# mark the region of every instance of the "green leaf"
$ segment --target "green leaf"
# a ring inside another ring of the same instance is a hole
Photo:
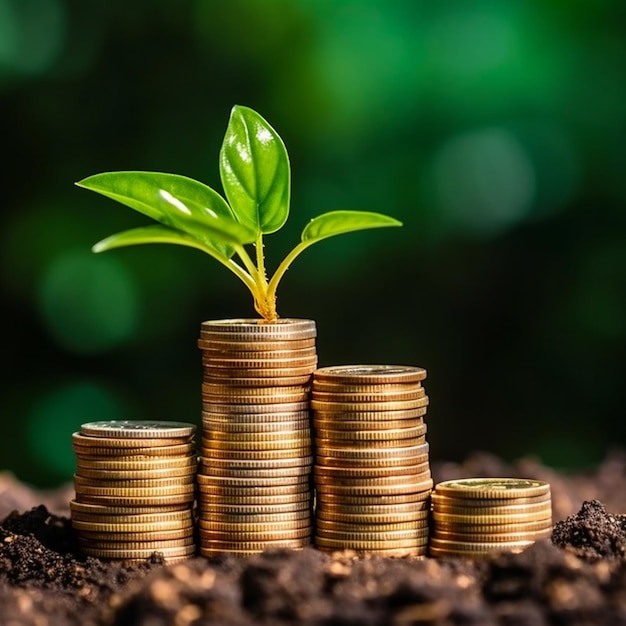
[[[337,235],[360,230],[375,228],[395,226],[402,226],[401,222],[389,216],[372,212],[340,210],[323,214],[311,220],[304,229],[301,236],[301,241],[310,244]]]
[[[199,249],[210,254],[225,263],[228,262],[228,257],[223,256],[217,249],[208,250],[207,246],[190,235],[166,226],[156,225],[152,225],[128,230],[110,236],[95,244],[92,248],[93,252],[99,253],[113,249],[127,246],[154,243],[165,243],[182,245]]]
[[[289,214],[290,190],[290,165],[286,149],[280,137],[267,121],[250,108],[237,105],[232,109],[228,126],[220,153],[220,174],[226,196],[238,221],[246,226],[255,230],[257,235],[275,232],[283,226]]]
[[[232,245],[250,243],[256,239],[256,234],[236,221],[230,208],[224,199],[216,192],[199,181],[179,175],[155,172],[124,171],[96,174],[75,183],[80,187],[90,190],[117,201],[165,225],[187,233],[204,243],[216,249],[223,255],[230,257],[234,251]]]

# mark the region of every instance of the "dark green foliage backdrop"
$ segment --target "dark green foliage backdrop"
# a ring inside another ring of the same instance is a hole
[[[318,320],[320,364],[397,363],[426,366],[431,406],[428,417],[433,459],[460,459],[472,449],[487,450],[511,459],[531,454],[556,467],[585,467],[626,442],[623,395],[626,330],[626,5],[619,0],[575,1],[278,0],[86,2],[74,0],[0,0],[0,105],[3,161],[0,224],[0,274],[3,314],[0,466],[37,485],[52,486],[70,478],[74,466],[69,436],[82,422],[97,419],[174,419],[199,423],[201,368],[196,342],[201,320],[254,315],[246,289],[213,260],[194,250],[163,246],[124,249],[95,257],[89,247],[102,237],[146,221],[126,208],[72,186],[75,181],[99,171],[133,169],[166,171],[192,176],[220,189],[217,156],[232,104],[249,105],[268,119],[283,137],[292,159],[293,211],[286,229],[266,239],[271,268],[293,246],[307,220],[320,212],[341,208],[381,211],[404,221],[404,228],[354,234],[319,244],[299,258],[280,286],[279,314]]]

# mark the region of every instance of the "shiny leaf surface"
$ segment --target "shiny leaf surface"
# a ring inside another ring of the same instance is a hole
[[[337,235],[367,229],[395,226],[402,226],[401,222],[389,216],[373,212],[340,210],[322,214],[311,220],[304,229],[301,236],[302,242],[313,243]]]
[[[257,113],[251,109],[236,105],[232,110],[228,126],[220,153],[220,171],[223,187],[227,198],[238,221],[260,234],[265,234],[275,232],[284,225],[289,213],[290,191],[290,166],[286,149],[281,139],[274,129]]]
[[[122,172],[107,172],[88,177],[76,183],[80,187],[90,190],[117,201],[167,226],[187,233],[202,242],[217,249],[223,255],[230,257],[233,253],[232,244],[245,244],[253,241],[256,235],[247,228],[237,223],[229,206],[219,194],[201,182],[180,175],[154,172],[124,171]]]
[[[110,236],[97,243],[93,246],[92,250],[97,253],[117,248],[135,245],[164,243],[182,245],[199,249],[210,254],[226,263],[229,257],[222,255],[218,249],[207,245],[199,241],[186,233],[161,225],[152,225],[128,230]]]

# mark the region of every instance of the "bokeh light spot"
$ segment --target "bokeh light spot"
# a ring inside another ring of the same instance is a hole
[[[447,222],[448,226],[483,235],[492,236],[514,225],[525,218],[530,210],[535,193],[535,175],[532,162],[520,142],[506,130],[498,128],[489,128],[453,137],[440,148],[433,158],[433,180],[441,219]]]
[[[71,251],[61,255],[52,263],[43,277],[39,292],[39,307],[48,330],[65,349],[80,353],[99,353],[111,348],[130,337],[137,327],[140,307],[137,288],[124,266],[115,259],[80,251]]]
[[[32,456],[36,458],[41,465],[68,479],[74,474],[75,463],[71,435],[80,428],[81,424],[91,421],[123,419],[132,419],[128,410],[119,399],[103,385],[95,382],[76,381],[57,388],[39,398],[28,416],[27,445]]]
[[[58,0],[0,0],[0,64],[19,74],[32,75],[43,73],[57,61],[64,45],[67,27],[67,18],[65,6]]]

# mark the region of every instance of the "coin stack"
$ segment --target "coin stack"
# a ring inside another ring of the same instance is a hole
[[[274,547],[301,548],[310,544],[312,531],[311,445],[309,400],[311,376],[317,365],[315,341],[316,327],[313,320],[281,319],[271,324],[255,320],[228,320],[203,322],[198,344],[202,352],[203,374],[202,397],[202,418],[203,432],[198,480],[199,496],[199,551],[204,556],[225,552],[252,554]]]
[[[427,549],[428,535],[429,496],[433,485],[430,470],[426,426],[424,422],[428,401],[422,382],[426,377],[426,371],[420,367],[385,365],[349,365],[319,368],[314,374],[311,401],[316,453],[314,476],[316,501],[315,516],[315,544],[321,551],[351,550],[389,556],[424,555]]]
[[[193,440],[195,425],[186,423],[163,421],[105,421],[82,424],[80,431],[72,435],[77,466],[74,478],[76,497],[70,503],[72,527],[76,530],[80,547],[86,555],[107,559],[142,561],[158,551],[168,562],[176,562],[193,556],[195,551],[193,509],[195,493],[195,475],[197,462]]]
[[[519,552],[536,541],[551,536],[552,528],[552,513],[550,485],[542,481],[513,478],[469,478],[438,483],[432,495],[432,531],[429,550],[431,555],[439,557],[450,556],[472,558],[480,558],[498,552]]]

